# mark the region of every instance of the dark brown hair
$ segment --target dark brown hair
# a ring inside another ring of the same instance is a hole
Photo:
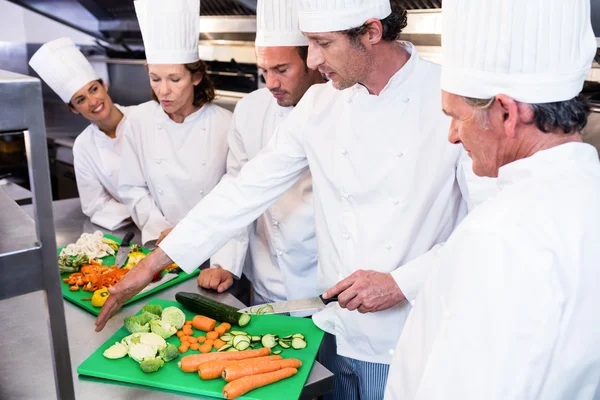
[[[391,4],[392,13],[387,17],[381,20],[382,26],[382,40],[387,41],[394,41],[398,40],[402,31],[407,25],[407,11],[398,0],[393,0],[389,3]],[[342,32],[350,38],[352,43],[357,46],[360,45],[360,41],[359,37],[365,34],[368,30],[368,24],[363,24],[362,26],[342,31]]]
[[[194,87],[194,94],[193,105],[197,107],[201,107],[207,104],[212,103],[216,96],[214,84],[208,75],[208,66],[204,61],[200,60],[196,62],[185,64],[185,68],[191,73],[193,77],[197,75],[201,75],[202,79],[200,83]],[[153,90],[152,95],[153,100],[157,102],[159,101]]]

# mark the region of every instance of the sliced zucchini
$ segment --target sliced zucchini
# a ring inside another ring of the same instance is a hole
[[[235,336],[241,335],[248,336],[249,336],[246,332],[238,331],[230,331],[229,334]]]
[[[294,338],[292,341],[292,347],[295,349],[302,349],[306,347],[307,345],[306,341],[300,338]]]
[[[277,351],[273,351],[272,354],[274,355],[278,355],[282,353],[282,350],[275,350]]]
[[[302,334],[296,334],[292,335],[292,338],[298,338],[304,340],[305,338],[306,337]]]
[[[259,315],[270,314],[274,313],[274,309],[272,305],[271,304],[267,304],[267,305],[261,307],[257,310],[256,315]]]
[[[264,348],[272,348],[276,346],[278,342],[275,336],[270,334],[269,334],[262,336],[261,342]]]
[[[219,352],[223,352],[229,350],[231,348],[233,348],[232,344],[228,344],[224,345],[216,351]]]
[[[233,336],[231,335],[224,334],[226,335],[221,336],[219,339],[225,342],[230,342],[233,338]]]
[[[291,347],[290,344],[286,343],[285,341],[279,340],[278,344],[280,344],[278,345],[285,349],[289,349]]]
[[[251,336],[251,342],[260,342],[261,340],[261,336]]]
[[[250,338],[246,336],[242,335],[239,335],[234,337],[231,343],[232,343],[233,347],[234,347],[239,350],[238,345],[243,342],[247,343],[248,346],[246,348],[249,346],[250,342]]]
[[[236,348],[232,347],[227,350],[225,351],[230,352],[237,352],[238,350]]]
[[[240,341],[236,344],[238,345],[234,345],[235,349],[242,351],[248,349],[249,346],[250,348],[250,342],[246,341]]]
[[[281,339],[288,340],[286,339],[292,340],[293,336],[294,335],[289,335],[284,337]]]

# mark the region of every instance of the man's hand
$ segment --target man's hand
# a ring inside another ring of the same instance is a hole
[[[220,267],[216,268],[210,268],[202,270],[198,278],[198,285],[203,288],[216,290],[218,293],[222,293],[231,287],[234,281],[232,273]]]
[[[396,283],[391,274],[372,271],[359,270],[326,291],[322,298],[326,299],[338,295],[338,305],[351,311],[357,310],[361,313],[365,313],[381,311],[388,309],[398,304],[406,298]]]
[[[102,330],[108,321],[122,306],[126,302],[136,295],[152,281],[154,274],[163,268],[174,263],[159,247],[154,251],[143,259],[122,278],[117,284],[109,288],[110,295],[103,306],[99,315],[96,321],[96,331],[98,332]]]
[[[155,244],[155,246],[158,246],[169,234],[174,228],[168,228],[170,229],[163,230],[160,234]]]

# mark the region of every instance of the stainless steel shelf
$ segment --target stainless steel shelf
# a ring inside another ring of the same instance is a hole
[[[0,70],[0,134],[16,132],[23,132],[28,163],[29,176],[32,190],[35,223],[4,191],[0,189],[0,210],[0,269],[4,278],[0,281],[0,300],[36,291],[42,290],[45,298],[46,313],[53,360],[54,377],[57,397],[62,400],[75,399],[74,392],[65,318],[57,261],[55,233],[53,219],[49,167],[43,108],[41,84],[39,79]]]

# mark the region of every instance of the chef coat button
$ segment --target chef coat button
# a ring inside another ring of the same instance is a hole
[[[158,123],[156,125],[157,129],[160,129],[158,130],[162,129],[162,124]]]
[[[393,349],[391,349],[387,352],[392,356],[394,356],[395,352],[395,350]]]
[[[402,158],[404,154],[401,152],[400,152],[396,154],[397,159],[398,158]]]
[[[348,153],[346,149],[342,149],[341,152],[341,154],[345,156],[346,154],[347,156],[347,152]]]
[[[108,172],[108,176],[111,177],[112,177],[113,173],[112,171],[110,172]]]
[[[159,157],[157,160],[156,158],[156,163],[159,164],[161,164],[162,161]]]
[[[204,194],[204,190],[200,190],[199,193],[199,194],[203,195]]]
[[[403,101],[404,103],[408,103],[410,100],[410,98],[404,98]]]
[[[391,245],[387,245],[385,248],[388,250],[391,250],[392,246]]]
[[[280,222],[276,220],[274,220],[273,223],[273,225],[277,227],[278,225],[279,227]]]
[[[203,166],[207,165],[206,164],[206,161],[202,161],[201,164]]]
[[[350,97],[347,99],[347,103],[352,103],[353,100],[352,97]]]
[[[399,204],[399,200],[394,200],[392,201],[393,205],[398,205]]]
[[[279,256],[281,256],[285,253],[281,250],[277,250],[277,255]]]
[[[350,235],[348,234],[343,234],[343,238],[346,240],[349,240],[350,239]]]
[[[343,195],[342,195],[345,199],[349,199],[351,196],[352,198],[351,194],[347,193],[343,193]]]
[[[158,192],[161,196],[163,193],[162,189],[158,189]]]
[[[201,127],[201,130],[205,131],[207,129],[205,127]]]

